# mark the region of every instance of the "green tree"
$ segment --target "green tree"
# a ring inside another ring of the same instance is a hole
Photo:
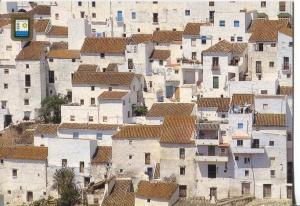
[[[145,116],[147,114],[148,110],[146,106],[133,106],[133,111],[136,117],[137,116]]]
[[[64,167],[56,171],[53,177],[54,178],[54,182],[53,187],[57,190],[60,197],[58,200],[58,206],[72,206],[80,203],[81,201],[81,193],[80,189],[76,186],[75,181],[75,174],[73,169]]]
[[[55,95],[53,96],[49,96],[42,100],[41,104],[40,115],[41,120],[46,123],[55,123],[57,124],[61,122],[61,105],[65,104],[68,102],[67,99],[59,95]]]

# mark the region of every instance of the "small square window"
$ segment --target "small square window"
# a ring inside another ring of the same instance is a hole
[[[243,123],[238,123],[238,129],[243,129]]]
[[[94,1],[92,1],[92,7],[96,7],[96,2]]]
[[[26,68],[28,69],[29,68],[29,64],[26,64]]]
[[[178,74],[179,70],[175,70],[175,74]]]
[[[92,18],[96,18],[96,13],[92,13]]]
[[[49,62],[53,62],[53,58],[51,58],[50,57]]]
[[[75,116],[73,115],[70,116],[70,121],[75,121]]]
[[[244,164],[250,164],[250,157],[244,157]]]
[[[234,27],[239,27],[240,25],[240,24],[239,20],[235,20],[234,23]]]
[[[261,90],[261,94],[268,94],[268,90]]]
[[[289,47],[293,47],[293,42],[289,42]]]
[[[243,37],[237,37],[237,41],[240,42],[242,42],[243,41]]]
[[[274,146],[274,141],[269,141],[269,146]]]
[[[136,19],[136,12],[132,12],[131,15],[132,19]]]
[[[1,158],[0,163],[3,164],[4,162],[3,158],[2,160]]]
[[[185,166],[180,166],[180,175],[185,175]]]
[[[287,139],[288,141],[292,141],[292,137],[291,133],[287,133]]]
[[[100,56],[101,58],[105,58],[105,53],[101,53]]]
[[[291,74],[287,74],[286,76],[287,78],[291,78]]]
[[[270,174],[271,178],[275,178],[275,170],[270,170]]]
[[[73,132],[73,138],[75,139],[79,138],[79,132]]]
[[[220,20],[219,23],[220,28],[221,27],[225,27],[225,20]]]
[[[8,189],[7,194],[11,194],[11,190],[9,190]]]
[[[84,105],[84,99],[81,99],[80,101],[80,105]]]
[[[58,20],[59,20],[59,14],[57,12],[55,15],[55,19]]]
[[[237,156],[235,156],[235,160],[238,161],[239,161],[239,157]]]
[[[8,84],[6,83],[4,83],[4,89],[8,89]]]
[[[130,158],[128,159],[132,159],[132,155],[127,156]]]
[[[185,10],[185,16],[190,16],[190,10]]]
[[[119,169],[119,172],[122,173],[123,173],[123,169]]]
[[[103,122],[107,122],[107,116],[103,116]]]
[[[276,43],[271,43],[271,47],[276,47]]]
[[[270,62],[269,63],[269,67],[274,67],[274,62],[272,61]]]
[[[158,4],[158,1],[153,1],[153,4]]]
[[[249,175],[249,170],[245,170],[245,177],[248,177]]]
[[[129,145],[131,145],[133,141],[131,140],[129,140]]]
[[[261,1],[261,8],[265,8],[266,6],[266,1]]]
[[[29,99],[24,99],[24,105],[29,105]]]
[[[78,6],[82,6],[82,2],[80,1],[78,1]]]
[[[207,40],[206,36],[202,36],[201,39],[201,44],[206,44],[206,40]]]
[[[94,91],[95,90],[95,86],[91,86],[91,91]]]
[[[151,200],[149,199],[147,199],[147,201],[149,204]]]
[[[9,74],[9,69],[4,69],[4,74]]]
[[[214,1],[209,1],[209,6],[214,6]]]
[[[163,62],[165,62],[163,60],[159,60],[159,65],[162,66],[163,66]]]
[[[235,41],[235,37],[233,36],[231,36],[231,42],[234,42]]]
[[[237,140],[237,146],[243,146],[243,140]]]
[[[17,177],[17,169],[13,169],[12,171],[12,175],[13,177]]]
[[[89,116],[89,122],[93,122],[93,116]]]
[[[96,137],[98,140],[102,140],[102,133],[98,133],[97,132]]]

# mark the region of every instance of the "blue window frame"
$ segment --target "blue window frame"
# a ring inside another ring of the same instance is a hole
[[[243,129],[243,123],[238,123],[238,129]]]
[[[234,23],[234,27],[239,27],[240,26],[240,22],[237,20],[235,20]]]
[[[219,23],[220,28],[221,27],[225,27],[225,20],[220,20]]]
[[[97,133],[96,136],[97,140],[102,140],[102,133]]]
[[[123,15],[122,11],[117,11],[117,21],[123,21]]]
[[[75,139],[79,138],[79,133],[77,132],[73,132],[73,138]]]
[[[133,12],[131,13],[132,19],[136,19],[136,12]]]

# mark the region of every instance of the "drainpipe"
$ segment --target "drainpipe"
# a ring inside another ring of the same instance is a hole
[[[252,159],[253,161],[253,157],[251,154],[251,169],[252,173],[253,185],[253,194],[255,198],[255,192],[256,188],[255,181],[255,177],[253,168]]]

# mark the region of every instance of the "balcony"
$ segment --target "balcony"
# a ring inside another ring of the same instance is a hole
[[[287,63],[283,63],[285,64],[282,64],[282,72],[286,73],[290,73],[291,71],[291,64]]]
[[[213,64],[211,68],[212,70],[216,71],[220,70],[220,65],[218,64]]]
[[[264,148],[244,147],[231,147],[231,149],[232,153],[239,154],[261,154],[265,153],[265,149]]]
[[[199,153],[197,152],[195,157],[195,161],[200,162],[228,162],[228,154],[227,152],[223,152],[219,151],[218,153],[212,154],[205,154]]]

